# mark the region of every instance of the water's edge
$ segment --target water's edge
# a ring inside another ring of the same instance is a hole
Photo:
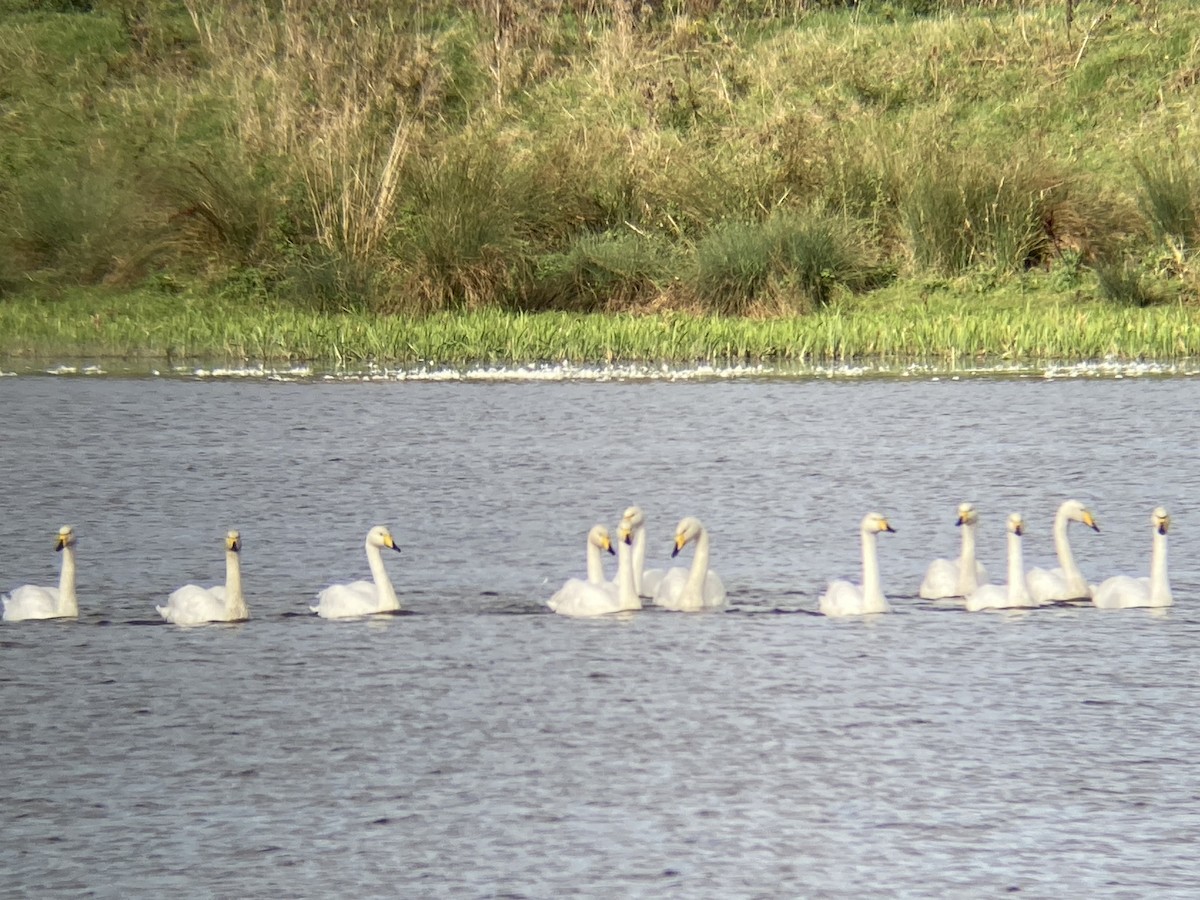
[[[969,378],[1078,378],[1189,377],[1200,374],[1200,359],[1128,361],[1115,358],[1089,361],[984,359],[961,363],[927,360],[894,361],[879,359],[852,360],[834,363],[699,363],[691,364],[634,362],[602,363],[543,362],[518,365],[473,364],[460,366],[438,365],[390,366],[379,365],[331,366],[304,363],[277,364],[200,359],[174,362],[160,359],[105,359],[84,357],[24,358],[0,356],[0,377],[41,375],[132,378],[251,379],[294,382],[315,381],[435,382],[684,381]]]

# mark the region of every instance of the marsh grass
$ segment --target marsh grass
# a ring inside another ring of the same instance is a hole
[[[997,162],[980,153],[945,154],[935,159],[933,164],[913,181],[911,190],[900,204],[913,255],[918,267],[953,274],[984,267],[1013,274],[1048,262],[1055,235],[1047,231],[1047,223],[1067,219],[1065,181],[1043,164],[1022,160]]]
[[[585,311],[604,308],[627,309],[653,299],[668,284],[673,267],[671,243],[661,236],[626,228],[597,234],[586,233],[576,238],[564,252],[548,254],[540,259],[531,301],[535,308]]]
[[[881,361],[931,361],[952,366],[979,360],[1044,361],[1175,359],[1200,356],[1200,321],[1186,305],[1163,304],[1146,308],[1108,303],[1079,304],[1036,291],[1008,296],[991,309],[951,296],[908,297],[898,294],[861,308],[838,302],[808,315],[753,319],[739,316],[540,313],[510,313],[494,309],[416,316],[310,312],[287,305],[248,307],[238,300],[217,300],[184,294],[138,294],[109,299],[91,292],[48,302],[14,297],[0,305],[0,356],[160,359],[168,363],[198,359],[228,363],[421,366],[510,365],[568,361],[580,363],[630,362],[688,364]]]
[[[887,275],[847,223],[817,207],[803,211],[779,210],[762,222],[743,223],[737,222],[724,223],[695,243],[694,267],[682,287],[693,294],[707,310],[720,315],[743,315],[763,300],[772,299],[777,307],[800,313],[828,305],[838,289],[853,290],[882,283]]]
[[[1118,304],[1136,307],[1145,307],[1155,303],[1158,299],[1148,285],[1142,274],[1127,261],[1106,261],[1099,261],[1094,267],[1099,293],[1102,298]]]
[[[1174,148],[1164,153],[1140,158],[1133,164],[1139,183],[1139,206],[1151,225],[1156,236],[1177,251],[1195,247],[1200,237],[1200,168],[1195,155],[1188,156]]]
[[[381,0],[295,0],[286,4],[123,2],[21,8],[0,19],[0,70],[5,76],[5,129],[0,132],[1,199],[10,213],[0,227],[0,290],[195,277],[211,292],[242,290],[244,302],[409,315],[474,310],[691,310],[723,315],[815,314],[892,281],[982,275],[1002,286],[1071,258],[1159,259],[1165,242],[1171,259],[1154,277],[1176,283],[1168,295],[1196,298],[1197,159],[1159,149],[1200,126],[1194,95],[1200,9],[1181,0],[1111,5],[1068,33],[1058,3],[949,0],[862,3],[786,0],[593,3],[588,0],[479,0],[397,4]],[[1098,272],[1077,288],[1084,298],[1105,283]]]
[[[394,242],[406,294],[414,298],[419,312],[477,308],[513,294],[527,281],[529,264],[526,246],[534,214],[542,196],[541,189],[524,167],[511,164],[501,153],[487,152],[487,145],[466,141],[443,156],[415,161],[405,180],[405,197]]]
[[[39,281],[70,284],[95,283],[140,275],[138,263],[142,261],[142,249],[152,244],[154,228],[143,211],[142,201],[129,173],[107,167],[104,161],[86,157],[74,160],[68,169],[56,168],[37,171],[16,182],[4,194],[9,205],[5,223],[0,228],[0,239],[6,246],[7,256],[19,270],[39,273]]]

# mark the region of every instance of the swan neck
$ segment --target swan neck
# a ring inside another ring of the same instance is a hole
[[[640,595],[642,591],[647,539],[644,525],[638,525],[633,533],[632,560],[632,573],[636,592]]]
[[[66,617],[78,615],[78,608],[76,592],[76,568],[75,551],[73,547],[69,545],[63,548],[61,552],[61,569],[59,587],[59,615]]]
[[[1011,531],[1008,535],[1008,558],[1007,565],[1008,599],[1013,604],[1029,602],[1031,598],[1025,578],[1021,536]]]
[[[1085,580],[1075,562],[1068,538],[1068,530],[1069,520],[1066,515],[1060,512],[1056,516],[1054,526],[1054,538],[1057,558],[1072,596],[1079,597],[1089,596],[1089,591]]]
[[[399,609],[398,599],[383,561],[379,548],[369,542],[366,546],[366,553],[370,570],[377,589],[379,602],[378,611],[391,611]]]
[[[587,543],[587,582],[594,584],[602,584],[605,580],[600,548],[589,539]],[[368,547],[368,554],[374,548]],[[378,558],[378,552],[376,548],[376,558]]]
[[[864,529],[861,533],[862,541],[862,566],[863,578],[862,587],[864,604],[868,608],[885,603],[878,565],[875,534]]]
[[[697,597],[701,596],[708,570],[709,554],[709,537],[706,529],[701,529],[695,541],[695,548],[693,558],[686,585],[686,590],[688,595]]]
[[[1160,533],[1156,528],[1153,539],[1150,570],[1150,606],[1167,606],[1172,604],[1173,599],[1169,584],[1167,557],[1167,535]]]
[[[635,580],[635,571],[633,561],[635,550],[622,540],[618,545],[618,562],[617,579],[618,603],[620,611],[642,609]]]
[[[964,523],[961,527],[962,535],[957,588],[960,595],[965,596],[972,592],[977,586],[975,527],[974,523]]]
[[[248,618],[248,613],[243,594],[239,552],[232,550],[226,550],[226,609],[229,621],[238,621]]]

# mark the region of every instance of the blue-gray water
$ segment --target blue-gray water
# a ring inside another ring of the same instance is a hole
[[[0,894],[73,896],[752,897],[797,896],[1194,896],[1200,885],[1194,842],[1200,829],[1197,516],[1200,383],[1192,379],[536,384],[342,384],[22,377],[1,379],[0,588],[56,580],[55,530],[67,522],[79,533],[79,622],[0,624]],[[1052,564],[1050,519],[1068,495],[1089,503],[1103,531],[1072,530],[1076,559],[1089,577],[1146,572],[1153,505],[1170,508],[1173,606],[1166,614],[1054,607],[1024,615],[970,614],[913,599],[928,559],[956,554],[955,505],[968,498],[980,509],[980,557],[1002,579],[1005,514],[1025,514],[1027,565]],[[653,564],[665,563],[676,519],[698,514],[713,531],[713,563],[731,591],[728,612],[688,616],[651,610],[610,622],[559,619],[541,606],[563,579],[582,573],[584,532],[638,501],[648,512]],[[403,553],[386,558],[407,614],[369,622],[327,622],[305,614],[317,588],[366,575],[362,537],[375,522],[390,524]],[[221,581],[223,532],[240,528],[250,622],[187,630],[155,623],[154,604],[181,583]],[[898,533],[879,542],[884,586],[897,612],[864,623],[811,616],[826,580],[858,570],[857,521],[872,507],[887,513]]]

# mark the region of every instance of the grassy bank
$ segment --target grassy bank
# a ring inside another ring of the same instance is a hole
[[[949,289],[924,296],[902,296],[886,289],[858,306],[836,303],[809,316],[758,318],[663,313],[649,316],[628,314],[516,313],[494,310],[414,316],[302,311],[281,303],[249,307],[237,301],[142,294],[103,297],[90,292],[49,302],[25,299],[0,304],[0,357],[147,359],[182,362],[197,359],[242,364],[310,363],[328,367],[514,364],[537,362],[610,363],[783,363],[816,364],[861,360],[926,361],[955,367],[993,358],[1025,363],[1095,360],[1168,360],[1200,356],[1200,319],[1182,303],[1139,308],[1050,296],[1045,291],[1001,289],[984,306]]]
[[[4,82],[0,152],[0,340],[11,348],[94,346],[106,353],[220,353],[257,358],[461,359],[469,346],[482,359],[604,356],[647,358],[832,358],[877,353],[1080,357],[1193,353],[1189,314],[1200,295],[1200,102],[1200,9],[1188,0],[1070,4],[1053,0],[925,0],[710,3],[702,0],[507,0],[254,4],[181,0],[0,0],[0,81]],[[122,310],[88,328],[74,325],[81,290]]]

